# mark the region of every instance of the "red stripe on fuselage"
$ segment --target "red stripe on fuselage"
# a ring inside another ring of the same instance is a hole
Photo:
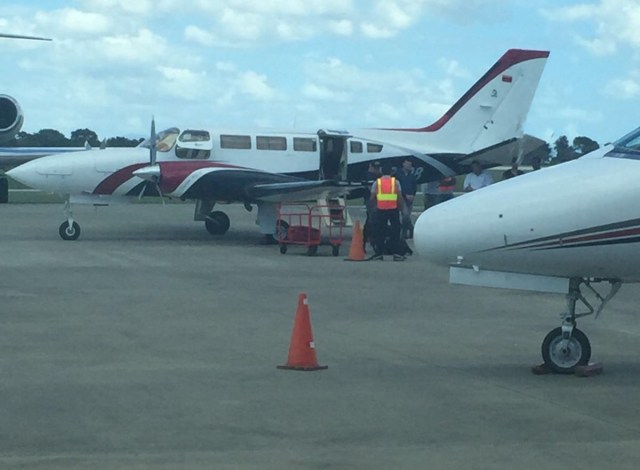
[[[161,177],[160,186],[163,192],[168,193],[172,192],[192,173],[203,168],[242,168],[237,166],[220,163],[201,161],[180,161],[176,162],[159,162],[161,173]],[[136,164],[125,167],[113,173],[98,184],[92,193],[96,194],[110,195],[119,187],[135,176],[132,172],[149,165],[146,163],[141,164]]]

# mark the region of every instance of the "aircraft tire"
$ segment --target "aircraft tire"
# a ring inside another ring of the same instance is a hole
[[[205,226],[208,232],[212,235],[223,235],[229,230],[230,226],[230,219],[224,212],[220,211],[212,211],[205,219]]]
[[[544,363],[554,372],[560,374],[573,374],[576,366],[588,364],[591,356],[591,346],[587,336],[581,330],[574,328],[568,343],[563,347],[562,327],[557,327],[547,334],[542,343],[541,350]]]
[[[79,224],[73,221],[71,228],[66,220],[60,225],[59,229],[59,233],[60,237],[64,240],[69,241],[77,240],[79,237],[81,232]]]

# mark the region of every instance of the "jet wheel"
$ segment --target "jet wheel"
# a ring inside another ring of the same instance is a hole
[[[571,336],[568,340],[564,340],[561,327],[557,327],[548,333],[543,341],[541,349],[543,359],[545,364],[553,371],[560,374],[569,374],[574,373],[576,366],[588,364],[591,356],[591,346],[587,337],[583,332],[576,328],[573,329]]]
[[[206,217],[205,222],[205,226],[208,232],[212,235],[222,235],[226,233],[230,227],[230,220],[228,216],[223,212],[219,211],[213,211]]]
[[[59,233],[60,237],[64,240],[76,240],[79,238],[81,230],[79,224],[74,221],[71,225],[66,221],[60,225],[59,229]]]

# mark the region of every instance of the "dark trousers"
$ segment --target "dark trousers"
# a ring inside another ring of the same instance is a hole
[[[398,248],[399,244],[401,228],[399,213],[398,209],[392,210],[377,210],[375,214],[375,224],[374,228],[375,234],[375,254],[380,255],[384,254],[385,248],[385,241],[387,237],[389,238],[388,247],[393,254],[398,254],[399,250]]]

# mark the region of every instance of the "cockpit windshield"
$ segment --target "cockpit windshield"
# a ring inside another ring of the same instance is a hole
[[[640,152],[640,128],[636,129],[615,142],[614,143],[615,147],[618,148],[636,151],[636,152]]]
[[[160,152],[167,152],[171,150],[174,146],[176,142],[177,138],[180,133],[180,129],[173,127],[157,133],[156,136],[156,150]],[[150,148],[151,144],[150,138],[147,138],[142,142],[138,145],[139,147]]]

